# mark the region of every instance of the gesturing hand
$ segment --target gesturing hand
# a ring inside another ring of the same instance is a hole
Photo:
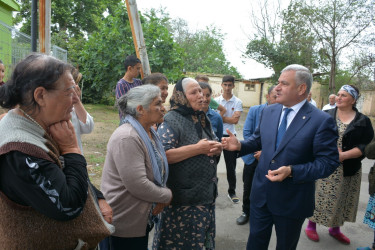
[[[81,154],[80,148],[79,148],[73,125],[70,120],[68,121],[61,121],[51,125],[49,128],[49,131],[52,137],[58,145],[60,150],[61,155],[62,154],[73,153],[77,153]]]
[[[277,169],[272,171],[273,170],[268,170],[268,174],[266,176],[270,181],[275,182],[280,182],[284,180],[286,178],[291,175],[291,167],[289,166],[283,166]]]
[[[241,144],[235,136],[227,129],[227,134],[228,132],[229,137],[223,137],[222,139],[222,143],[223,149],[230,151],[240,151],[241,147]]]

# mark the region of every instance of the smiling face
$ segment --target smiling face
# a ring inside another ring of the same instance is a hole
[[[71,117],[71,113],[73,109],[73,105],[80,101],[79,100],[75,90],[76,85],[70,72],[71,71],[66,71],[58,80],[56,83],[56,89],[50,90],[44,92],[43,102],[40,104],[41,108],[39,113],[42,117],[43,123],[48,127],[53,124],[60,121],[69,120]]]
[[[197,111],[202,109],[203,99],[202,90],[198,83],[194,82],[191,82],[187,84],[185,91],[185,95],[190,105],[194,111]]]
[[[209,89],[207,88],[203,88],[205,89],[202,89],[203,98],[202,109],[203,111],[207,112],[208,110],[211,99],[211,93]]]
[[[343,90],[341,90],[337,93],[336,100],[336,105],[339,109],[353,107],[356,102],[356,100],[347,92]]]
[[[306,84],[304,83],[297,85],[296,82],[295,76],[296,72],[291,70],[287,71],[284,71],[280,76],[278,80],[278,85],[273,89],[276,91],[277,95],[276,102],[286,106],[287,107],[291,107],[300,102],[306,98]]]
[[[149,124],[153,124],[162,123],[163,121],[163,117],[165,112],[165,108],[164,108],[162,99],[160,95],[158,97],[154,98],[149,107],[147,110],[145,110],[146,113],[144,117],[147,117],[148,121],[146,122]]]
[[[159,82],[157,86],[160,88],[161,92],[161,98],[163,103],[165,103],[166,99],[168,96],[168,84],[165,80],[161,80],[163,81]]]

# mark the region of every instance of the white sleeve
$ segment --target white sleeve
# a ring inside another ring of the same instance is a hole
[[[81,134],[88,134],[92,132],[94,128],[94,121],[92,116],[87,112],[86,123],[84,123],[78,119],[79,123],[80,130]]]
[[[240,99],[237,99],[237,101],[234,108],[236,109],[234,109],[235,113],[237,111],[243,111],[242,102]]]

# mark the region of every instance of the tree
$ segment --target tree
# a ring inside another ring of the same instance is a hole
[[[82,72],[85,89],[84,94],[85,101],[95,103],[108,103],[113,102],[114,93],[113,92],[117,82],[124,74],[125,70],[123,64],[125,57],[131,54],[135,54],[133,39],[127,13],[124,4],[120,3],[114,11],[113,15],[109,15],[103,19],[96,32],[92,33],[89,38],[80,51],[75,52],[79,55],[79,61],[80,71]],[[158,18],[152,11],[144,16],[140,14],[148,53],[150,61],[151,71],[164,73],[170,81],[174,81],[181,77],[183,68],[181,50],[176,43],[173,42],[172,36],[163,25],[163,20]]]
[[[66,49],[70,41],[71,37],[83,36],[96,31],[103,17],[104,12],[113,13],[114,10],[112,6],[116,6],[122,0],[60,0],[58,1],[51,1],[51,26],[52,38],[57,45]],[[21,31],[27,34],[31,34],[31,0],[16,0],[20,5],[21,9],[14,18],[13,23],[16,25],[22,23]]]
[[[233,75],[238,78],[242,77],[235,67],[231,66],[227,60],[224,51],[222,42],[224,38],[224,35],[221,30],[212,25],[202,30],[198,30],[195,32],[190,32],[187,25],[186,21],[182,19],[177,19],[172,21],[170,28],[174,35],[175,40],[184,51],[183,58],[185,70],[192,72],[198,72],[222,74],[228,74]]]
[[[375,0],[312,0],[307,3],[304,3],[304,7],[302,13],[306,18],[317,39],[316,40],[319,44],[321,54],[329,61],[330,66],[329,89],[331,93],[335,91],[335,83],[337,71],[342,55],[354,50],[354,53],[359,54],[369,45],[374,43],[374,36],[369,36],[370,29],[373,28],[374,16],[374,10]],[[359,70],[362,65],[357,65]]]
[[[253,25],[256,30],[255,34],[251,36],[244,55],[264,64],[268,67],[273,69],[275,73],[273,78],[277,78],[283,68],[290,64],[303,64],[311,70],[318,68],[320,64],[319,55],[314,49],[315,45],[315,40],[300,11],[302,7],[301,3],[297,2],[291,2],[286,10],[282,11],[278,2],[274,7],[267,1],[258,1],[258,11],[254,5],[252,15],[252,19]]]

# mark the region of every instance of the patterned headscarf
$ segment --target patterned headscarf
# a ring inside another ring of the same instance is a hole
[[[352,86],[348,85],[344,85],[340,88],[340,92],[342,90],[347,92],[348,93],[357,101],[357,100],[359,96],[359,94]]]
[[[195,126],[196,131],[197,131],[199,136],[202,137],[202,129],[205,129],[208,135],[210,135],[211,134],[210,129],[210,122],[203,111],[194,111],[184,93],[182,85],[182,80],[186,78],[182,78],[182,79],[178,81],[174,88],[173,93],[170,99],[170,102],[171,110],[174,110],[184,116],[191,116],[191,118]]]

